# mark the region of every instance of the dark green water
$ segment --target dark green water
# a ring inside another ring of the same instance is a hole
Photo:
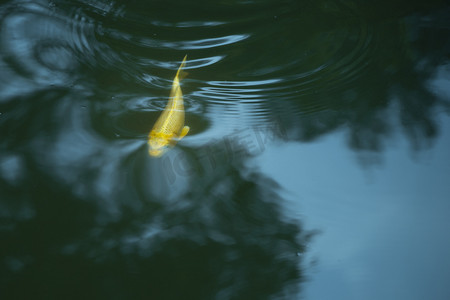
[[[450,7],[443,1],[275,1],[86,1],[7,1],[0,5],[0,299],[440,299],[450,299],[450,241],[447,234],[450,227]],[[148,156],[146,137],[167,102],[174,74],[186,53],[188,77],[182,82],[189,134],[160,159]]]

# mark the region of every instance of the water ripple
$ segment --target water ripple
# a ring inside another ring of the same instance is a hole
[[[334,95],[348,90],[360,78],[369,74],[378,66],[377,55],[384,46],[380,44],[379,29],[361,18],[357,9],[346,5],[326,6],[288,2],[286,7],[274,1],[264,1],[260,3],[208,4],[203,8],[198,5],[194,8],[182,7],[200,13],[211,7],[211,17],[180,13],[172,15],[157,5],[141,12],[139,3],[122,4],[118,2],[92,1],[80,1],[78,6],[64,6],[60,3],[54,6],[22,3],[1,12],[1,56],[2,78],[13,78],[0,83],[1,95],[19,93],[47,86],[75,87],[80,86],[91,91],[90,101],[95,102],[90,111],[91,121],[98,134],[108,139],[117,135],[128,138],[143,139],[158,114],[164,109],[175,72],[184,56],[189,55],[186,65],[189,75],[181,84],[186,103],[187,119],[215,119],[210,123],[224,122],[237,129],[249,123],[257,126],[273,119],[276,113],[295,120],[302,115],[329,111],[338,108],[345,99],[354,99],[348,94],[337,99]],[[195,128],[195,123],[191,135],[214,127]]]
[[[0,76],[6,76],[0,85],[0,95],[5,99],[24,93],[46,88],[50,86],[65,86],[72,85],[76,80],[78,71],[80,67],[80,61],[78,54],[82,53],[82,57],[94,56],[93,45],[97,44],[93,36],[94,27],[83,19],[71,18],[67,16],[56,14],[51,6],[46,6],[35,3],[24,3],[4,7],[0,11],[0,21],[1,27],[0,38],[1,42],[0,61],[3,70]]]
[[[185,41],[167,41],[149,38],[144,38],[144,37],[136,39],[126,35],[122,34],[122,38],[127,38],[131,42],[133,42],[141,46],[162,49],[190,50],[211,48],[218,47],[235,43],[239,42],[248,38],[250,36],[245,34],[224,36],[222,37],[209,38],[197,40]]]

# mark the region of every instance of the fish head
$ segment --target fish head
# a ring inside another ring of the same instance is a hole
[[[149,150],[149,155],[155,157],[159,157],[166,153],[171,145],[171,138],[168,136],[155,134],[151,134],[149,139],[148,142]]]

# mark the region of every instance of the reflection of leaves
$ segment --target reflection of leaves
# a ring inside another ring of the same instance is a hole
[[[415,149],[428,144],[437,136],[439,129],[435,119],[436,108],[449,105],[430,90],[429,81],[435,76],[437,68],[446,62],[450,48],[450,39],[448,30],[436,30],[433,23],[440,27],[448,23],[449,10],[445,13],[433,11],[425,18],[419,15],[404,18],[405,11],[398,11],[398,15],[389,14],[389,18],[382,14],[377,17],[374,10],[368,16],[362,8],[363,17],[361,21],[370,35],[353,38],[365,38],[367,44],[361,51],[371,51],[359,53],[367,56],[360,64],[334,70],[336,76],[328,75],[329,79],[342,77],[346,79],[317,82],[315,86],[316,92],[310,96],[300,91],[297,97],[291,97],[281,105],[290,106],[290,111],[280,118],[292,139],[308,141],[340,128],[348,129],[349,143],[352,148],[358,150],[381,151],[387,138],[393,134],[399,123]],[[420,12],[421,5],[417,5],[407,11]],[[299,117],[291,111],[304,112]],[[303,84],[303,80],[298,80],[299,87]],[[279,108],[285,113],[287,109]],[[430,10],[430,4],[425,7]],[[422,26],[425,21],[428,26]],[[349,72],[354,72],[350,78]],[[351,35],[347,39],[352,40]]]
[[[205,169],[200,173],[191,173],[189,179],[194,187],[177,198],[176,203],[152,199],[143,190],[139,195],[129,193],[137,188],[137,181],[129,181],[125,187],[113,182],[109,182],[112,198],[107,199],[111,205],[118,205],[120,214],[111,213],[99,203],[100,197],[77,198],[71,188],[46,176],[30,160],[29,176],[34,177],[33,200],[31,217],[25,219],[10,213],[8,222],[15,225],[7,231],[1,231],[2,239],[8,246],[1,249],[6,265],[1,268],[1,279],[2,291],[5,287],[9,296],[28,298],[78,297],[82,285],[84,295],[112,298],[197,299],[267,299],[276,294],[284,295],[288,299],[297,292],[302,277],[300,256],[308,239],[296,222],[284,218],[280,206],[283,199],[278,195],[276,183],[253,171],[244,176],[243,160],[234,156],[232,163],[224,163],[224,155],[218,155],[216,169]],[[187,162],[194,163],[196,158],[194,153]],[[28,194],[17,198],[20,202],[28,198]],[[138,172],[132,176],[141,177],[144,173]],[[125,170],[131,165],[123,165]],[[91,182],[96,185],[105,183]],[[140,202],[137,210],[136,201]]]

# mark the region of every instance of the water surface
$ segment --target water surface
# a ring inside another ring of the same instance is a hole
[[[446,237],[449,226],[450,72],[450,7],[443,2],[379,1],[84,1],[8,1],[0,6],[0,286],[5,299],[54,298],[215,299],[448,299],[450,292],[447,282],[450,277],[449,243]],[[189,134],[162,158],[149,158],[146,141],[148,133],[165,106],[175,72],[186,53],[188,76],[182,83]]]

